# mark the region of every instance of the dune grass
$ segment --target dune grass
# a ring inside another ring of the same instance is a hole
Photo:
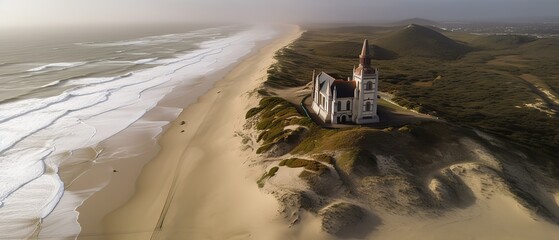
[[[289,158],[291,159],[286,159],[281,161],[279,165],[280,166],[285,166],[291,168],[304,168],[307,170],[319,173],[324,172],[327,168],[327,167],[319,162],[316,161],[297,158]]]
[[[256,129],[260,131],[260,134],[258,135],[257,142],[261,143],[261,147],[257,149],[257,153],[263,153],[268,151],[274,146],[279,143],[294,144],[301,136],[304,133],[305,129],[318,127],[314,123],[300,114],[292,103],[278,97],[264,97],[260,102],[258,107],[253,108],[248,111],[245,118],[256,118]],[[285,128],[293,125],[302,126],[294,130]]]
[[[264,173],[261,178],[257,181],[257,184],[259,187],[260,188],[264,187],[266,181],[270,178],[274,176],[276,176],[275,175],[279,169],[279,167],[275,166],[277,167],[272,167],[269,171]]]
[[[375,156],[368,151],[362,148],[358,148],[348,151],[344,152],[341,156],[337,161],[338,166],[344,173],[348,175],[355,174],[366,175],[370,175],[377,172],[377,161]]]

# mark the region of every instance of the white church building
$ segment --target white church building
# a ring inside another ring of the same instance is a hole
[[[313,91],[312,95],[313,99],[312,108],[315,113],[326,123],[349,123],[362,124],[375,123],[379,122],[379,118],[377,114],[378,94],[378,70],[371,65],[371,58],[368,43],[365,39],[360,57],[359,66],[353,70],[353,79],[338,79],[324,72],[319,73],[317,76],[313,76]]]

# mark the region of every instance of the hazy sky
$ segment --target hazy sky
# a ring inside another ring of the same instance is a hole
[[[333,22],[393,20],[417,17],[439,20],[462,20],[475,19],[479,20],[559,16],[559,0],[0,0],[0,26],[100,23],[127,22],[156,22],[229,21],[270,21],[309,22]]]

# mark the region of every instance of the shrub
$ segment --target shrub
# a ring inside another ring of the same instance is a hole
[[[302,167],[308,170],[322,174],[327,168],[326,166],[316,161],[309,160],[297,158],[289,158],[291,159],[286,159],[281,162],[280,161],[280,166],[286,166],[292,168],[300,168]]]
[[[334,160],[330,155],[324,154],[318,154],[320,155],[315,155],[314,158],[316,161],[325,163],[330,164],[334,164]]]
[[[279,169],[279,167],[275,166],[276,167],[272,167],[269,171],[264,173],[261,178],[257,181],[257,184],[261,189],[264,185],[266,180],[274,176],[276,176],[275,175]]]
[[[259,113],[262,109],[263,108],[258,107],[254,107],[256,108],[252,108],[246,113],[245,118],[246,119],[250,118],[254,116]]]

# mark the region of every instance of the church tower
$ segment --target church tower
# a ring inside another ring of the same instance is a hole
[[[374,123],[379,122],[379,118],[377,114],[378,96],[378,70],[371,65],[371,58],[368,40],[364,40],[364,41],[361,53],[359,57],[359,66],[353,70],[353,79],[356,83],[355,93],[354,94],[353,121],[358,124]]]

